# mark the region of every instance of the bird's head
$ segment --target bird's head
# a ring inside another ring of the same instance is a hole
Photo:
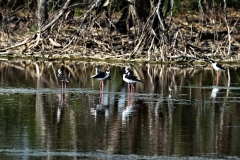
[[[96,66],[95,69],[97,75],[99,72],[100,72]]]
[[[58,69],[58,74],[61,74],[62,72],[62,70],[60,69]]]
[[[107,74],[105,75],[110,75],[110,71],[108,70],[107,69],[105,73]]]
[[[210,59],[209,61],[212,63],[216,63],[214,61]]]
[[[130,72],[129,68],[126,67],[125,69],[125,73],[126,73]]]
[[[62,70],[60,69],[58,69],[58,76],[62,75]]]

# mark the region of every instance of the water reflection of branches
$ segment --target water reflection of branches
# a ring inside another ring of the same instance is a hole
[[[3,61],[0,62],[1,64],[0,69],[3,77],[1,80],[10,82],[15,80],[16,76],[23,77],[27,80],[34,81],[34,77],[35,78],[41,75],[41,80],[45,86],[50,88],[55,87],[58,82],[56,74],[58,68],[60,68],[63,64],[69,72],[71,77],[71,81],[75,81],[79,85],[74,87],[87,87],[94,84],[89,83],[89,78],[94,70],[96,66],[101,66],[101,68],[109,68],[109,64],[105,63],[98,63],[92,64],[89,62],[65,61],[66,62],[50,61],[35,61],[25,60],[23,61],[15,61],[11,62]],[[159,93],[163,94],[167,93],[168,87],[171,81],[179,86],[179,90],[182,86],[193,82],[189,80],[196,77],[195,85],[202,85],[205,79],[204,78],[209,76],[214,77],[215,75],[213,69],[209,63],[209,66],[179,65],[169,66],[165,65],[153,64],[148,64],[146,65],[133,65],[129,66],[129,67],[139,79],[143,80],[144,84],[137,85],[138,91],[142,92],[155,93]],[[113,81],[115,81],[115,75],[119,74],[118,68],[111,67],[111,71],[113,76]],[[226,79],[226,74],[223,74],[223,84],[227,83]],[[214,82],[212,78],[208,78],[208,82]],[[120,69],[121,64],[117,64],[113,64],[113,66],[119,66]],[[19,78],[16,80],[20,81],[24,79]],[[37,71],[36,64],[39,66]],[[203,70],[207,71],[202,73]],[[209,70],[211,72],[207,72]]]
[[[188,79],[192,78],[198,74],[204,69],[202,67],[198,67],[190,66],[189,67],[185,66],[185,68],[181,67],[177,67],[154,65],[147,65],[147,73],[143,79],[149,83],[145,83],[146,92],[155,93],[167,94],[169,88],[168,87],[172,81],[174,84],[181,85],[179,86],[184,85],[189,82]]]
[[[232,115],[238,113],[238,99],[234,102],[236,106],[230,106],[227,98],[220,97],[219,101],[216,103],[209,102],[209,93],[198,85],[213,85],[215,72],[211,75],[212,68],[194,67],[185,68],[156,65],[148,65],[141,67],[134,67],[135,74],[145,81],[144,85],[137,85],[139,91],[144,92],[164,93],[162,94],[151,94],[153,95],[150,103],[143,103],[144,107],[138,109],[138,115],[144,113],[144,117],[148,114],[144,121],[138,121],[142,118],[136,116],[128,116],[127,121],[131,117],[131,124],[124,128],[130,130],[131,136],[124,141],[122,135],[126,133],[123,129],[122,121],[117,114],[123,113],[115,106],[109,108],[110,112],[109,120],[105,126],[104,140],[103,147],[106,143],[110,149],[114,148],[118,154],[123,143],[128,143],[135,147],[136,141],[138,136],[135,132],[141,130],[149,139],[149,147],[152,153],[161,154],[164,152],[166,155],[172,151],[171,145],[176,145],[171,136],[177,137],[181,143],[185,136],[185,129],[188,124],[189,120],[193,123],[192,133],[195,139],[205,139],[214,143],[223,144],[222,139],[230,139],[230,142],[235,140],[231,127],[237,124],[237,119],[233,120]],[[49,116],[54,120],[50,123],[47,115],[53,111],[46,113],[47,106],[44,106],[48,100],[45,96],[38,92],[36,95],[36,110],[37,128],[40,128],[40,137],[44,146],[47,142],[52,149],[56,141],[52,141],[54,133],[58,132],[59,139],[68,136],[71,138],[71,142],[77,143],[80,136],[77,136],[74,129],[78,129],[79,121],[74,117],[83,112],[81,109],[78,114],[75,108],[69,107],[61,110],[61,116],[59,121],[56,121],[56,112],[54,112],[54,117]],[[61,66],[55,62],[47,63],[36,62],[39,67],[39,71],[36,71],[36,65],[32,63],[26,66],[29,69],[27,70],[18,63],[7,66],[1,65],[1,78],[2,82],[7,82],[10,78],[16,80],[16,76],[26,76],[26,79],[31,79],[35,86],[36,75],[40,75],[37,87],[48,87],[52,85],[56,86],[56,80],[53,73]],[[76,75],[71,77],[78,83],[80,87],[88,87],[87,84],[91,84],[89,78],[94,67],[86,63],[65,63],[73,72],[70,73]],[[179,95],[179,100],[183,97],[191,102],[191,107],[186,106],[178,107],[181,104],[172,98],[165,99],[169,93],[168,88],[171,81],[178,85],[178,92],[184,96]],[[122,95],[127,94],[119,92],[119,86],[121,86],[121,82],[117,83],[114,79],[113,91],[117,98],[111,102],[116,103]],[[125,102],[128,96],[128,101],[127,107],[134,107],[134,98],[129,94],[123,98],[124,103],[122,108],[126,109]],[[100,101],[93,102],[94,104],[105,104],[104,98],[112,93],[106,94],[100,94]],[[81,108],[85,108],[86,94],[81,94],[82,100]],[[112,67],[113,73],[119,74],[121,67],[117,68]],[[185,84],[190,85],[192,84],[198,87],[180,88]],[[150,98],[148,94],[141,94],[137,99],[144,97]],[[150,129],[144,130],[137,127],[146,125]],[[54,122],[59,122],[57,127],[52,127]],[[228,80],[230,79],[230,73],[234,75],[234,72],[228,72]],[[154,103],[156,99],[161,99],[157,105]],[[157,109],[156,116],[150,115]],[[89,110],[81,116],[86,117],[86,114],[89,114]],[[61,137],[60,133],[70,133]],[[90,101],[93,101],[95,95],[90,97]],[[204,148],[205,142],[199,147]],[[90,119],[86,118],[86,125]],[[89,90],[90,94],[95,91]],[[58,128],[56,131],[51,128]],[[149,104],[149,108],[144,106]],[[116,112],[111,112],[113,108]],[[188,110],[192,110],[188,115]],[[23,79],[17,79],[18,82]],[[189,116],[192,118],[185,119]],[[233,82],[235,79],[231,77]],[[229,80],[228,86],[231,84]],[[177,129],[177,133],[173,135]],[[207,133],[208,137],[203,133]],[[237,95],[238,90],[235,90]],[[79,103],[74,105],[79,106]],[[197,132],[194,131],[195,127]]]

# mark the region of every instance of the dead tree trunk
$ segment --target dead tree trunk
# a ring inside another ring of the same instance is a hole
[[[38,0],[38,8],[37,12],[38,22],[38,26],[41,26],[44,22],[45,24],[45,22],[48,18],[47,2],[47,0]]]
[[[84,15],[83,19],[79,26],[77,31],[73,34],[70,36],[69,40],[65,46],[65,48],[69,46],[74,40],[76,36],[80,36],[83,30],[83,26],[91,26],[87,28],[93,27],[89,24],[93,24],[101,13],[104,12],[105,17],[109,20],[109,16],[108,11],[106,7],[109,5],[110,1],[111,0],[95,0],[95,3],[88,9]],[[94,15],[92,15],[92,13],[94,10],[96,11]],[[93,18],[90,17],[93,16]]]
[[[160,44],[159,42],[160,40],[160,34],[162,30],[162,32],[165,37],[165,33],[164,33],[166,30],[165,18],[163,12],[163,7],[165,0],[159,0],[157,4],[156,5],[156,13],[153,20],[152,29],[153,29],[155,33],[154,43],[158,48]]]
[[[123,0],[121,6],[122,4],[122,12],[123,12],[121,17],[115,25],[117,29],[120,33],[125,33],[130,30],[128,29],[131,28],[133,25],[133,17],[131,16],[130,5],[133,5],[128,1]]]
[[[142,26],[144,26],[141,30],[141,34],[138,38],[137,44],[136,44],[134,49],[131,55],[135,55],[140,52],[143,52],[143,48],[148,48],[148,60],[149,58],[149,61],[153,54],[150,53],[155,52],[156,48],[160,54],[161,52],[161,57],[164,57],[164,52],[162,51],[166,50],[166,46],[169,46],[170,41],[169,30],[170,26],[171,28],[171,23],[172,19],[171,19],[173,7],[173,0],[159,0],[157,1],[152,2],[154,3],[150,3],[151,5],[148,10],[144,12],[150,11],[149,15],[144,25]],[[170,15],[169,21],[167,23],[166,15],[170,14],[168,15]]]
[[[47,4],[47,0],[38,0],[38,7],[37,11],[38,25],[37,40],[34,46],[35,48],[39,43],[39,42],[41,34],[41,26],[45,23],[48,18]]]

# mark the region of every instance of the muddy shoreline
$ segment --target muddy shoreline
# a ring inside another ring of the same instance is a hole
[[[98,55],[100,54],[90,55],[82,54],[77,52],[75,53],[41,53],[37,52],[33,53],[21,53],[21,51],[12,51],[8,52],[0,52],[0,59],[11,60],[15,59],[18,60],[32,60],[59,61],[75,61],[96,62],[105,62],[109,63],[113,62],[118,63],[128,63],[157,64],[202,64],[209,63],[209,59],[211,59],[211,57],[207,58],[201,58],[203,59],[193,57],[181,56],[169,58],[169,59],[164,61],[160,59],[158,60],[151,60],[149,61],[147,57],[136,58],[132,59],[129,58],[128,59],[126,55],[125,58],[117,56],[111,55],[113,56],[107,55]],[[231,58],[233,57],[224,59],[223,58],[215,59],[214,60],[218,62],[225,63],[239,63],[239,59],[237,58]]]

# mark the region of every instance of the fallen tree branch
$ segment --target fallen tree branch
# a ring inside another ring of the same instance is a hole
[[[38,30],[38,32],[43,32],[47,30],[49,28],[55,23],[56,23],[57,19],[58,21],[61,16],[62,18],[62,14],[63,15],[65,11],[68,7],[71,1],[72,0],[67,0],[62,9],[60,10],[58,15],[48,24]]]
[[[73,34],[71,36],[69,39],[68,43],[66,44],[64,48],[68,47],[72,42],[74,40],[75,36],[79,34],[81,31],[83,24],[86,20],[86,19],[90,14],[95,7],[99,6],[99,4],[104,0],[97,0],[96,3],[94,3],[91,7],[84,15],[84,17],[79,27],[78,26],[78,30]]]
[[[30,39],[34,37],[33,35],[32,37],[30,37],[26,39],[20,43],[17,43],[13,46],[8,47],[3,49],[0,49],[0,52],[5,52],[10,49],[16,48],[23,45],[26,45]]]

